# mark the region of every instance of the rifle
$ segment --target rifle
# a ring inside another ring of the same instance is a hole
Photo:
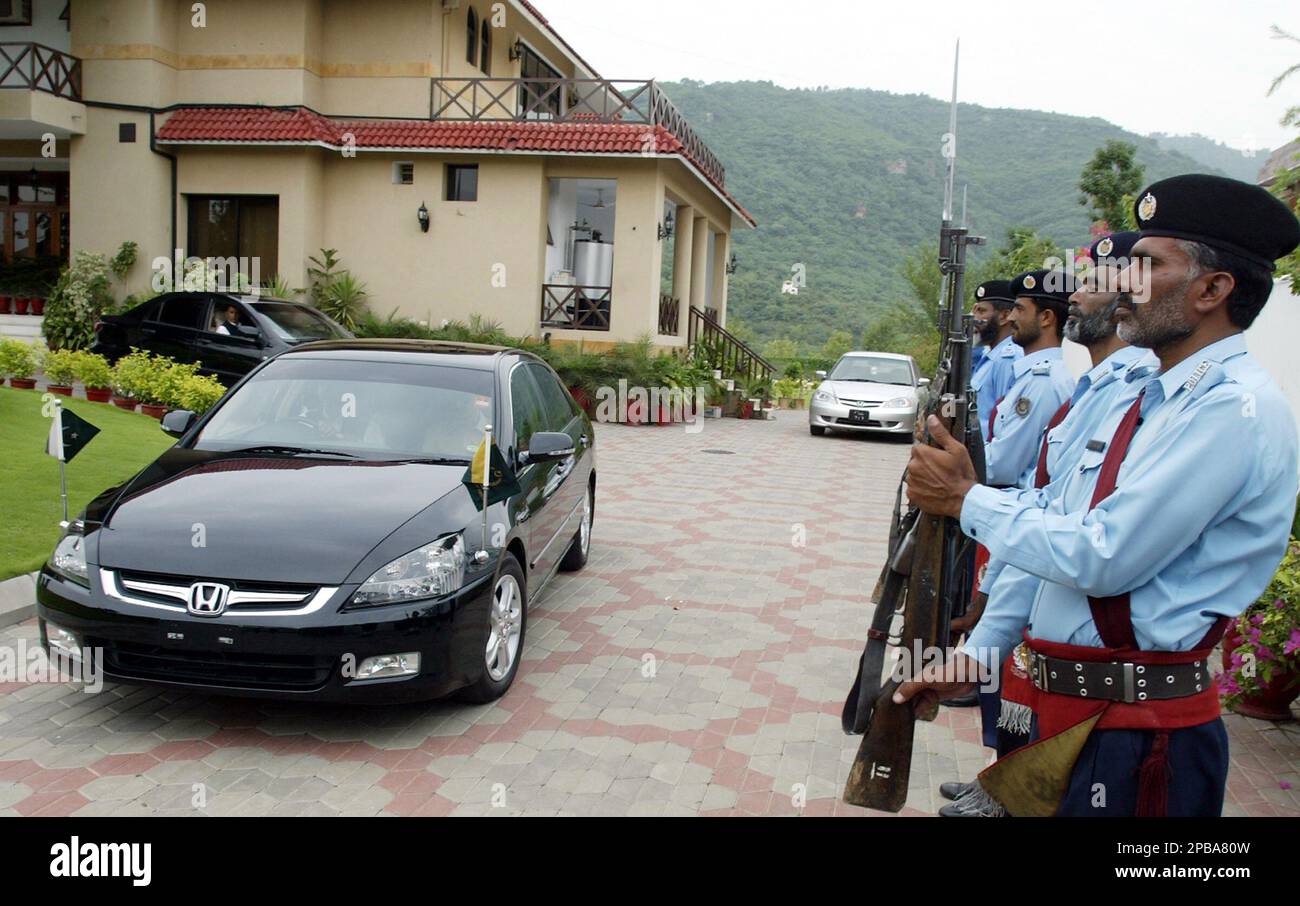
[[[954,519],[926,515],[914,509],[903,510],[904,471],[896,497],[888,557],[872,597],[875,608],[857,676],[845,702],[841,721],[846,734],[865,733],[850,771],[843,798],[850,804],[897,812],[906,801],[916,719],[934,720],[937,705],[918,709],[914,700],[897,706],[891,698],[902,681],[918,675],[924,660],[949,649],[949,623],[965,612],[972,592],[974,547]],[[955,63],[949,135],[945,136],[947,175],[939,254],[942,280],[938,319],[942,342],[938,367],[927,404],[918,415],[917,440],[932,444],[927,417],[937,415],[952,435],[970,449],[979,477],[984,475],[983,449],[974,390],[970,388],[972,319],[964,313],[964,280],[967,248],[984,242],[953,222],[957,88],[957,67]],[[882,674],[890,645],[901,648],[901,659],[886,682]],[[911,660],[911,670],[899,670]]]

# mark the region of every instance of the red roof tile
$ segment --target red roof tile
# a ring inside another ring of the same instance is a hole
[[[448,121],[385,119],[331,119],[304,108],[234,107],[182,107],[173,112],[157,133],[159,143],[280,143],[292,145],[316,144],[339,149],[350,144],[359,149],[437,149],[594,154],[681,155],[701,173],[753,225],[753,218],[692,157],[681,141],[664,127],[645,124],[588,122]]]

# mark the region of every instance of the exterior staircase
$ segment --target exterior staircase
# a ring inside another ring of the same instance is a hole
[[[18,339],[28,342],[38,341],[42,340],[41,326],[43,322],[43,317],[26,314],[22,315],[12,314],[0,314],[0,337]]]
[[[689,314],[688,335],[688,345],[694,350],[702,350],[713,368],[720,370],[725,378],[741,379],[749,383],[768,382],[772,379],[775,367],[757,352],[721,325],[710,312],[691,306]]]

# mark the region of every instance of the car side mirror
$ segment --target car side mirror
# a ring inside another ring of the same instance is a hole
[[[576,447],[573,440],[568,434],[557,432],[539,432],[532,435],[530,440],[529,449],[522,454],[523,462],[527,464],[563,461],[576,453]]]
[[[194,412],[187,410],[174,410],[165,414],[161,422],[161,427],[164,433],[177,438],[182,437],[193,425],[198,417]]]
[[[815,372],[816,377],[820,379],[825,380],[828,375],[826,371],[822,370],[819,370]]]
[[[931,385],[931,379],[923,377],[918,380],[918,387],[924,387]]]

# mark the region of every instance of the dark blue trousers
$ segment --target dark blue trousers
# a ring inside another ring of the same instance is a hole
[[[1058,816],[1133,816],[1136,812],[1140,767],[1150,751],[1155,734],[1152,730],[1095,730],[1087,741],[1076,763],[1067,792],[1058,811]],[[1229,751],[1227,735],[1221,718],[1202,725],[1171,731],[1168,751],[1169,779],[1167,813],[1171,817],[1216,817],[1221,815],[1229,766]],[[1031,732],[1031,740],[1039,738],[1036,719]]]

